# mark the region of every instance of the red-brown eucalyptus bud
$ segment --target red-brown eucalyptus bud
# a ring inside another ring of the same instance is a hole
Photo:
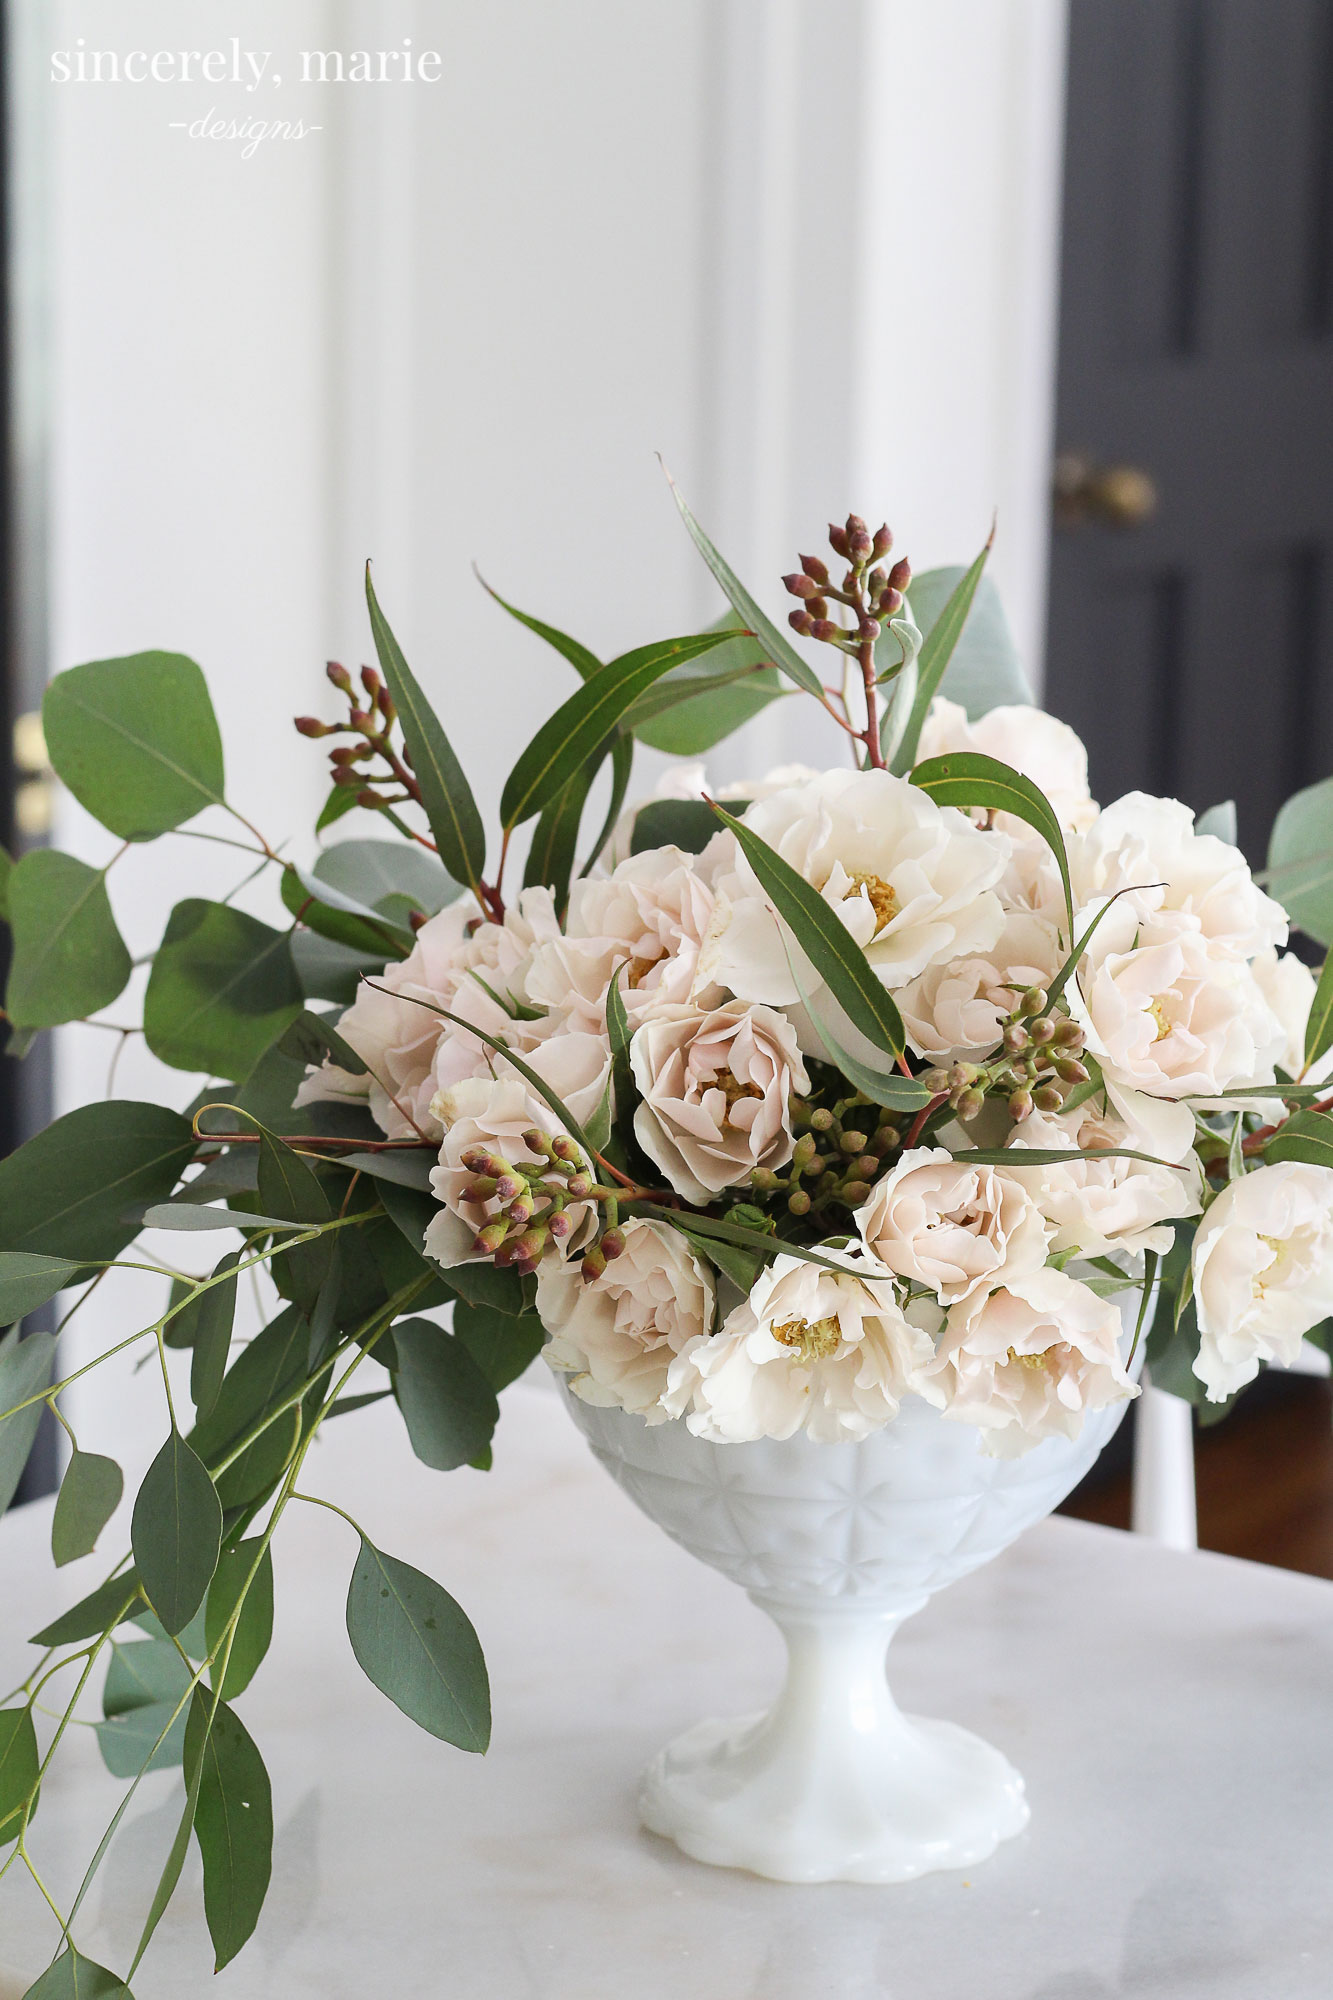
[[[843,528],[831,523],[829,527],[828,536],[829,541],[836,554],[845,559],[850,558],[851,552],[847,533]]]
[[[326,724],[314,716],[299,716],[294,719],[294,725],[297,731],[308,738],[321,738],[333,732],[335,725]]]
[[[821,587],[828,585],[829,573],[826,565],[819,557],[803,555],[799,559],[805,575]]]
[[[876,531],[873,538],[873,552],[876,559],[881,558],[889,553],[893,545],[893,534],[887,524],[882,524]]]
[[[801,636],[810,636],[814,622],[808,611],[799,608],[791,611],[788,615],[789,626]]]
[[[326,665],[326,675],[330,682],[344,692],[349,694],[353,693],[353,685],[352,678],[348,670],[339,663],[331,660]]]
[[[819,596],[820,582],[801,572],[786,574],[782,579],[784,587],[789,594],[800,599],[810,599]]]

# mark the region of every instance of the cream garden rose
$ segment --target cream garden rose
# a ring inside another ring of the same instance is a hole
[[[1026,988],[1048,986],[1063,959],[1060,935],[1055,925],[1038,915],[1022,910],[1009,914],[999,938],[989,952],[932,968],[904,988],[897,1003],[914,1052],[941,1061],[993,1048],[1001,1037],[1001,1022]]]
[[[713,913],[713,892],[695,858],[669,846],[624,859],[608,876],[583,879],[572,884],[565,931],[544,939],[534,953],[527,981],[527,993],[536,1005],[560,1009],[566,1017],[600,1029],[604,1023],[606,990],[615,968],[624,966],[621,989],[628,1017],[634,1023],[655,1012],[691,1001],[699,988],[698,954]]]
[[[1087,904],[1129,888],[1136,893],[1123,899],[1138,913],[1153,911],[1178,912],[1195,919],[1198,931],[1216,951],[1243,960],[1286,941],[1289,926],[1283,908],[1256,885],[1241,850],[1213,835],[1198,834],[1188,806],[1135,791],[1103,810],[1089,830],[1071,845],[1069,857],[1076,902]]]
[[[794,1143],[791,1121],[791,1097],[810,1088],[792,1024],[777,1010],[732,1002],[704,1014],[689,1008],[660,1014],[636,1030],[629,1049],[633,1077],[642,1100],[634,1115],[635,1137],[678,1194],[695,1203],[707,1204],[725,1188],[746,1184],[755,1168],[779,1168],[790,1160]]]
[[[1109,907],[1069,990],[1071,1009],[1083,1020],[1089,1048],[1098,1059],[1117,1107],[1130,1123],[1142,1128],[1158,1156],[1181,1161],[1194,1141],[1193,1116],[1184,1098],[1208,1099],[1234,1085],[1272,1081],[1282,1032],[1248,965],[1206,937],[1197,914],[1165,909],[1144,916],[1131,896]]]
[[[1088,1153],[1119,1148],[1140,1151],[1135,1134],[1118,1118],[1087,1103],[1070,1113],[1032,1114],[1016,1131],[1008,1146],[1014,1163],[1004,1171],[1026,1186],[1050,1227],[1049,1252],[1077,1251],[1086,1257],[1152,1252],[1164,1256],[1174,1240],[1173,1222],[1199,1213],[1202,1174],[1194,1155],[1181,1170],[1125,1156],[1091,1157],[1024,1168],[1021,1157],[1027,1150],[1080,1151]]]
[[[1018,1456],[1049,1436],[1077,1437],[1087,1413],[1138,1393],[1119,1355],[1120,1315],[1116,1307],[1061,1271],[1049,1267],[1009,1279],[993,1292],[977,1291],[952,1308],[926,1379],[926,1393],[933,1389],[947,1419],[972,1424],[981,1431],[983,1449],[992,1456]]]
[[[1099,811],[1089,792],[1087,750],[1073,728],[1031,705],[999,705],[971,722],[961,705],[937,695],[925,720],[918,747],[919,760],[953,752],[977,751],[997,759],[1029,777],[1046,795],[1064,829],[1084,830],[1096,821]],[[1032,837],[1027,824],[1008,815],[1002,819],[1006,829],[1025,839]]]
[[[1000,935],[1005,916],[995,890],[1010,855],[1005,837],[981,832],[954,808],[940,808],[925,792],[883,770],[827,772],[758,801],[747,810],[744,821],[832,905],[886,987],[900,988],[931,965],[988,949]],[[738,847],[731,868],[717,871],[717,909],[701,956],[700,973],[742,999],[778,1006],[798,1003],[797,972],[806,994],[814,998],[822,983],[778,919]]]
[[[847,1260],[847,1270],[832,1271],[789,1255],[780,1255],[755,1283],[748,1299],[734,1309],[716,1336],[692,1341],[670,1365],[665,1405],[671,1415],[682,1415],[694,1434],[719,1442],[742,1442],[764,1437],[785,1438],[804,1428],[815,1443],[862,1439],[891,1419],[933,1354],[931,1337],[904,1317],[889,1273],[869,1259]]]
[[[374,981],[362,981],[353,1004],[339,1020],[339,1033],[367,1066],[368,1075],[354,1076],[328,1061],[308,1074],[296,1098],[297,1105],[335,1097],[365,1098],[379,1127],[392,1139],[439,1138],[441,1129],[429,1105],[435,1089],[431,1076],[437,1045],[450,1026],[435,1009],[458,1011],[491,1034],[524,1047],[524,1039],[505,1003],[527,1002],[526,976],[537,940],[559,936],[559,928],[550,891],[540,887],[522,890],[500,925],[487,920],[472,896],[463,896],[424,923],[406,959],[389,963]]]
[[[1209,1401],[1222,1402],[1255,1377],[1262,1362],[1291,1365],[1305,1333],[1333,1312],[1333,1169],[1300,1162],[1277,1162],[1261,1166],[1228,1184],[1213,1201],[1195,1235],[1191,1259],[1194,1304],[1202,1340],[1193,1371],[1206,1386]]]
[[[875,1185],[867,1202],[855,1213],[855,1223],[868,1252],[887,1269],[936,1295],[947,1307],[996,1282],[1039,1270],[1047,1256],[1047,1227],[1037,1203],[1020,1180],[990,1165],[973,1165],[941,1148],[915,1148],[905,1153],[888,1174]]]
[[[634,1411],[651,1424],[665,1423],[671,1413],[663,1402],[670,1363],[692,1341],[703,1338],[713,1315],[714,1286],[707,1266],[694,1256],[679,1231],[648,1221],[632,1220],[624,1225],[624,1250],[596,1279],[585,1281],[577,1265],[544,1259],[537,1270],[537,1308],[550,1337],[542,1353],[549,1366],[567,1377],[570,1389],[586,1403]]]

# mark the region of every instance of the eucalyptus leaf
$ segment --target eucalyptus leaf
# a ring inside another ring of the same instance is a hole
[[[1333,1118],[1324,1112],[1306,1109],[1296,1113],[1278,1128],[1277,1133],[1265,1143],[1265,1157],[1268,1162],[1295,1161],[1333,1168]]]
[[[625,727],[650,747],[672,756],[698,756],[726,738],[785,692],[762,643],[746,634],[728,639],[702,661],[673,670],[641,697],[625,718]],[[734,628],[734,617],[726,616],[718,627]]]
[[[601,670],[602,663],[588,648],[558,629],[520,610],[501,596],[473,566],[474,572],[483,588],[510,616],[540,637],[564,657],[585,681]]]
[[[219,1207],[192,1203],[183,1197],[177,1202],[153,1205],[144,1210],[141,1219],[141,1227],[192,1232],[206,1232],[225,1228],[275,1230],[298,1232],[307,1225],[268,1214],[223,1206]]]
[[[87,812],[121,839],[148,840],[189,820],[210,804],[222,804],[225,780],[221,739],[203,673],[193,661],[177,653],[149,652],[82,665],[55,676],[43,701],[43,726],[48,751],[58,776]]]
[[[9,1507],[27,1462],[42,1414],[43,1403],[28,1400],[37,1396],[49,1386],[55,1353],[55,1339],[49,1332],[39,1331],[22,1340],[17,1325],[0,1339],[0,1515]]]
[[[524,749],[505,782],[500,801],[501,820],[507,831],[538,813],[600,745],[642,693],[670,669],[717,647],[723,635],[708,633],[660,642],[619,656],[582,685],[542,726]]]
[[[395,1379],[398,1399],[415,1455],[436,1470],[452,1470],[471,1461],[490,1443],[500,1413],[495,1391],[463,1342],[427,1320],[411,1319],[395,1324],[394,1339],[398,1365]]]
[[[712,806],[701,799],[658,799],[649,801],[639,808],[635,816],[630,845],[632,854],[672,845],[687,854],[699,854],[718,831],[717,818]],[[728,801],[739,813],[745,809],[743,801]]]
[[[496,1395],[527,1370],[541,1350],[545,1339],[545,1330],[534,1312],[515,1315],[494,1306],[458,1301],[453,1310],[453,1336],[464,1347]]]
[[[997,586],[990,574],[981,574],[972,602],[943,674],[933,691],[961,705],[973,722],[998,706],[1030,706],[1035,698],[1015,646]],[[909,607],[917,624],[927,636],[935,629],[950,600],[977,566],[950,565],[914,575],[908,588]]]
[[[668,473],[667,478],[673,497],[690,536],[732,607],[774,665],[805,691],[823,702],[823,685],[818,675],[760,608],[727,564],[697,521]]]
[[[49,1257],[28,1252],[4,1251],[0,1254],[0,1325],[8,1325],[37,1310],[64,1288],[77,1281],[80,1268],[67,1258]]]
[[[822,1254],[819,1250],[740,1224],[720,1220],[692,1212],[667,1209],[644,1203],[636,1204],[635,1215],[665,1224],[689,1236],[698,1237],[704,1245],[733,1245],[753,1253],[766,1262],[781,1253],[823,1268],[845,1273],[848,1266]]]
[[[144,1032],[150,1052],[172,1067],[235,1080],[247,1076],[266,1049],[302,1011],[304,996],[291,954],[289,937],[230,905],[190,898],[175,906],[153,964],[144,1001]]]
[[[321,884],[313,874],[290,863],[283,868],[280,885],[283,904],[297,924],[339,946],[371,956],[381,963],[387,958],[403,958],[411,948],[411,934],[405,923],[369,908],[330,886]]]
[[[1048,800],[1032,780],[1001,761],[978,752],[959,752],[937,757],[915,766],[910,781],[941,804],[964,809],[974,806],[1011,813],[1033,827],[1048,844],[1058,864],[1072,925],[1073,895],[1065,843],[1058,819]]]
[[[113,1458],[75,1449],[64,1472],[52,1520],[52,1552],[55,1565],[61,1567],[93,1552],[100,1535],[121,1501],[124,1483],[122,1470]]]
[[[141,1588],[135,1571],[129,1570],[109,1580],[55,1619],[33,1636],[31,1643],[44,1648],[60,1647],[103,1634],[130,1619],[141,1602]]]
[[[437,857],[415,843],[404,840],[355,839],[324,847],[313,864],[313,876],[320,884],[381,912],[384,902],[403,897],[423,915],[430,916],[457,899],[462,890]]]
[[[192,1323],[190,1394],[198,1416],[206,1415],[215,1402],[225,1373],[231,1345],[237,1289],[236,1269],[241,1253],[229,1252],[219,1262],[211,1276],[217,1281],[197,1297]]]
[[[135,1503],[131,1533],[136,1568],[152,1608],[168,1633],[180,1633],[199,1608],[218,1563],[222,1526],[222,1509],[215,1487],[199,1457],[174,1428],[147,1472]]]
[[[316,1068],[327,1058],[350,1075],[367,1075],[367,1066],[350,1044],[346,1042],[329,1020],[315,1012],[308,1010],[297,1016],[274,1046],[281,1052],[299,1059],[304,1064]]]
[[[86,1272],[88,1261],[115,1258],[138,1231],[137,1209],[170,1193],[197,1145],[189,1121],[163,1106],[118,1099],[82,1106],[52,1123],[0,1162],[0,1250],[22,1250],[70,1260]]]
[[[17,1838],[25,1806],[37,1783],[39,1772],[39,1752],[31,1710],[24,1707],[0,1709],[0,1847]]]
[[[71,1944],[24,1993],[23,2000],[133,2000],[130,1988],[106,1968],[81,1954]]]
[[[131,958],[117,927],[106,890],[105,872],[54,849],[37,849],[25,854],[11,872],[9,892],[13,947],[5,999],[6,1011],[17,1028],[43,1028],[93,1015],[117,999],[131,975]]]
[[[345,1007],[354,1001],[360,980],[364,974],[383,970],[384,952],[370,952],[348,947],[309,930],[297,929],[290,936],[290,952],[305,999],[323,999]]]
[[[718,806],[713,806],[718,818],[732,830],[759,882],[794,935],[796,941],[857,1030],[878,1047],[895,1056],[902,1054],[906,1040],[898,1009],[868,962],[864,953],[830,904],[756,833]]]
[[[246,1689],[267,1653],[271,1642],[274,1616],[274,1583],[271,1550],[255,1537],[223,1549],[206,1600],[206,1627],[207,1651],[220,1662],[213,1672],[214,1687],[218,1685],[223,1635],[244,1589],[245,1595],[232,1640],[221,1691],[225,1700],[232,1701]]]
[[[481,1648],[471,1623],[456,1601],[435,1581],[413,1567],[378,1550],[363,1536],[347,1599],[346,1624],[354,1653],[366,1676],[408,1716],[433,1735],[468,1751],[484,1752],[489,1743],[491,1724],[489,1685]]]
[[[632,771],[634,751],[634,739],[623,731],[616,736],[611,753],[612,774],[611,791],[603,824],[580,872],[581,876],[586,877],[598,861],[614,831],[624,804]]]
[[[169,1637],[112,1641],[111,1658],[103,1688],[102,1701],[103,1714],[110,1719],[161,1703],[174,1709],[188,1689],[191,1676],[180,1649]],[[182,1714],[181,1733],[183,1738],[184,1718]]]
[[[1297,792],[1283,804],[1274,821],[1268,849],[1266,883],[1272,894],[1283,904],[1293,924],[1327,949],[1333,945],[1333,777]]]
[[[206,1465],[218,1466],[269,1411],[284,1403],[306,1376],[310,1324],[299,1308],[289,1305],[238,1353],[224,1379],[212,1410],[194,1428],[189,1442]],[[257,1498],[278,1478],[292,1444],[293,1421],[286,1416],[263,1430],[224,1472],[218,1474],[218,1489],[225,1506],[239,1506]]]
[[[1234,800],[1227,800],[1208,809],[1198,815],[1195,822],[1195,834],[1201,836],[1214,836],[1233,846],[1238,845],[1237,805]]]
[[[109,1773],[120,1780],[133,1779],[136,1775],[179,1766],[182,1762],[188,1703],[181,1708],[179,1694],[170,1698],[128,1707],[95,1724],[99,1749]],[[187,1677],[179,1655],[170,1649],[184,1689]],[[124,1650],[140,1651],[159,1642],[147,1641]]]
[[[377,601],[367,563],[365,585],[372,632],[380,664],[396,709],[441,863],[452,878],[478,892],[485,863],[485,833],[476,802],[446,734],[410,669]]]
[[[574,866],[584,805],[601,765],[617,740],[613,732],[571,776],[542,810],[534,832],[524,872],[524,887],[543,886],[550,888],[558,914],[563,915]]]
[[[1320,974],[1307,1021],[1304,1046],[1304,1057],[1307,1068],[1318,1060],[1333,1043],[1333,952],[1326,957]]]
[[[224,1699],[217,1704],[209,1727],[203,1697],[197,1694],[191,1708],[184,1752],[187,1768],[198,1771],[199,1781],[193,1824],[203,1863],[205,1913],[215,1953],[215,1972],[233,1959],[255,1930],[271,1877],[273,1825],[271,1786],[261,1755],[244,1726]]]
[[[377,1181],[388,1181],[428,1193],[431,1187],[431,1175],[438,1163],[438,1154],[433,1148],[423,1147],[386,1148],[382,1151],[354,1151],[342,1155],[339,1162],[340,1167],[368,1175]]]
[[[332,1220],[333,1213],[327,1194],[304,1158],[265,1129],[260,1132],[258,1197],[268,1211],[308,1226]],[[332,1245],[326,1238],[294,1247],[274,1270],[274,1276],[284,1294],[297,1300],[309,1313],[328,1271]]]

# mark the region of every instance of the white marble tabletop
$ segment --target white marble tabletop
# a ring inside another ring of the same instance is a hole
[[[506,1394],[494,1472],[433,1475],[412,1461],[390,1405],[331,1426],[305,1483],[348,1508],[384,1548],[437,1575],[474,1617],[492,1666],[496,1735],[487,1758],[468,1757],[422,1734],[361,1677],[346,1640],[341,1607],[356,1550],[352,1531],[324,1510],[294,1508],[278,1542],[278,1623],[273,1652],[240,1707],[274,1778],[275,1878],[257,1936],[214,1986],[194,1854],[135,1986],[136,2000],[316,2000],[978,2000],[1323,2000],[1333,1985],[1333,1585],[1212,1555],[1180,1556],[1119,1533],[1061,1520],[1045,1523],[996,1564],[935,1600],[895,1641],[892,1678],[902,1705],[974,1726],[1025,1772],[1034,1815],[1028,1830],[975,1870],[891,1887],[789,1887],[695,1864],[635,1824],[636,1772],[665,1739],[702,1716],[761,1706],[781,1669],[777,1636],[741,1593],[667,1542],[594,1465],[550,1390],[522,1383]],[[123,1972],[179,1811],[178,1774],[146,1779],[88,1904],[81,1948]],[[25,1635],[96,1582],[97,1557],[55,1577],[45,1551],[49,1502],[0,1522],[0,1672],[9,1687],[25,1669]],[[118,1795],[87,1730],[43,1798],[34,1841],[62,1890],[92,1850]],[[0,2000],[16,2000],[51,1950],[53,1926],[15,1868],[0,1886]]]

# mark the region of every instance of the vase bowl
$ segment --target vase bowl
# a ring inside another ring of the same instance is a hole
[[[892,1700],[885,1672],[885,1652],[896,1627],[937,1592],[992,1559],[1053,1510],[1086,1473],[1123,1418],[1126,1401],[1089,1415],[1076,1439],[1049,1438],[1016,1459],[986,1456],[978,1432],[911,1395],[888,1425],[860,1442],[813,1444],[807,1436],[733,1444],[701,1440],[680,1419],[650,1426],[639,1415],[585,1404],[562,1383],[567,1408],[600,1462],[639,1508],[691,1554],[736,1582],[779,1625],[787,1647],[787,1681],[767,1714],[701,1722],[661,1751],[644,1774],[639,1799],[642,1822],[696,1858],[785,1881],[900,1882],[933,1870],[974,1866],[1028,1822],[1022,1777],[999,1751],[953,1723],[904,1716]],[[1138,1291],[1124,1296],[1124,1353],[1130,1351]]]

